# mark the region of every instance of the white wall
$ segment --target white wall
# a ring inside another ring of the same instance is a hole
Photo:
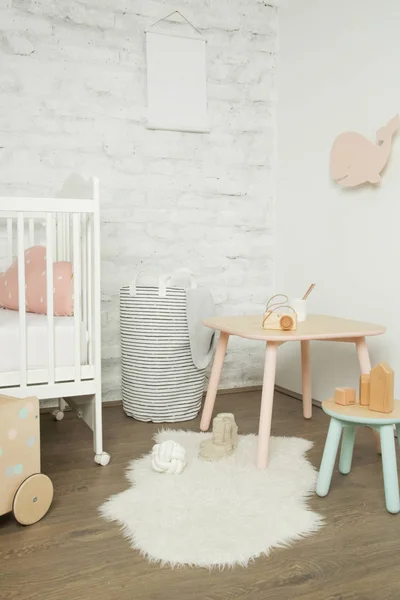
[[[400,136],[395,140],[391,160],[378,188],[342,190],[329,179],[329,154],[334,137],[347,130],[358,131],[374,141],[376,131],[400,110],[400,84],[399,71],[400,39],[398,25],[400,21],[400,5],[399,1],[343,0],[282,0],[280,7],[280,60],[278,132],[279,164],[277,214],[277,288],[291,294],[301,295],[311,281],[317,281],[317,286],[309,300],[313,311],[385,324],[389,332],[370,342],[373,363],[385,359],[400,374],[400,253],[399,232],[400,210]],[[331,394],[335,385],[357,385],[358,373],[354,349],[344,344],[315,344],[313,353],[313,396],[320,400]],[[277,383],[297,391],[301,390],[298,356],[295,349],[283,346]],[[395,386],[400,394],[400,375]]]
[[[145,0],[5,0],[0,5],[0,194],[48,194],[72,169],[99,175],[101,183],[102,245],[103,392],[105,400],[120,398],[119,333],[118,297],[120,285],[129,283],[133,271],[144,265],[169,269],[181,266],[190,267],[213,293],[220,313],[261,312],[273,284],[274,208],[274,72],[276,57],[276,7],[261,0],[184,0],[174,3]],[[204,34],[208,42],[208,90],[211,131],[209,135],[148,131],[145,127],[145,28],[175,9],[181,10]],[[221,384],[225,388],[261,382],[262,345],[233,340]]]

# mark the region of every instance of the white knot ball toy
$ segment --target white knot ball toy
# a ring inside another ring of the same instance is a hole
[[[159,444],[154,445],[152,449],[152,468],[157,472],[171,474],[180,474],[186,465],[186,455],[185,448],[178,443],[171,440],[169,440]]]

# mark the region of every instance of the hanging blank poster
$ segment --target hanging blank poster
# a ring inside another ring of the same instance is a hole
[[[175,34],[157,33],[149,30],[146,35],[147,61],[147,84],[148,118],[147,127],[151,129],[158,129],[195,132],[209,132],[207,109],[206,80],[206,45],[205,40],[196,37],[182,37]]]

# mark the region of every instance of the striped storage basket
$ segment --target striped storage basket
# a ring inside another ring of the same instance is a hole
[[[200,410],[205,381],[205,369],[198,369],[194,364],[192,359],[186,313],[186,288],[168,287],[165,279],[160,281],[158,286],[137,286],[136,282],[120,289],[120,306],[123,408],[126,414],[140,421],[165,422],[174,422],[194,419]]]

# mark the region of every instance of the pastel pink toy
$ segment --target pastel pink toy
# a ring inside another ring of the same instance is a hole
[[[33,246],[25,251],[26,305],[26,311],[39,314],[47,314],[46,273],[46,248],[42,246]],[[71,262],[61,261],[53,263],[54,311],[55,316],[73,316],[73,270]],[[19,310],[18,283],[18,265],[16,260],[5,273],[0,273],[0,306],[12,310]]]
[[[376,137],[379,144],[375,144],[359,133],[353,132],[346,132],[339,135],[335,140],[332,147],[330,158],[330,170],[331,176],[337,183],[343,187],[353,187],[367,183],[376,184],[380,183],[380,174],[386,165],[390,155],[392,144],[392,139],[394,135],[398,130],[400,126],[399,116],[397,115],[376,132]]]
[[[0,516],[12,511],[17,521],[23,525],[30,525],[40,520],[49,510],[53,497],[53,486],[51,480],[45,475],[40,472],[40,440],[39,417],[39,402],[37,397],[19,398],[0,395]]]

